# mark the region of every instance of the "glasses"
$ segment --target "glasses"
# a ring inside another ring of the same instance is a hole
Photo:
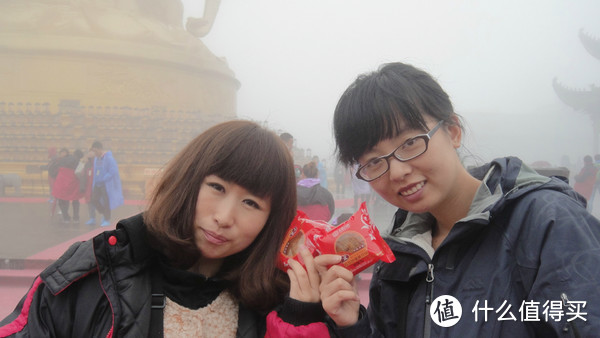
[[[409,139],[389,154],[372,159],[358,169],[356,173],[356,177],[365,181],[370,182],[384,175],[389,169],[389,158],[393,156],[399,161],[405,162],[415,158],[421,155],[427,151],[429,141],[444,122],[444,120],[440,120],[428,133],[418,135]]]

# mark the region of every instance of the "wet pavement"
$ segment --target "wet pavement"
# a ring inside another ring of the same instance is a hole
[[[84,224],[88,219],[87,205],[81,204],[80,222],[74,223],[63,223],[61,215],[56,212],[52,216],[52,204],[41,198],[0,198],[0,228],[2,232],[0,239],[0,261],[25,259],[52,247],[74,238],[96,233],[98,229],[106,230],[97,225],[93,226]],[[141,211],[143,206],[136,202],[125,205],[113,210],[112,223],[113,228],[117,220],[132,215]]]
[[[113,211],[112,224],[108,227],[92,226],[84,224],[88,219],[87,205],[81,204],[80,223],[62,223],[62,216],[57,213],[58,207],[52,213],[52,205],[44,198],[22,198],[0,197],[0,318],[3,318],[10,313],[27,290],[35,277],[45,267],[60,256],[74,241],[86,240],[103,231],[114,227],[117,220],[133,215],[141,211],[143,207],[142,203],[138,201],[131,201]]]

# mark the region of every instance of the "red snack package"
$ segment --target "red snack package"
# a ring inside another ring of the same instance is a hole
[[[285,272],[289,267],[287,262],[289,258],[293,258],[303,264],[301,257],[298,254],[303,245],[315,256],[319,255],[317,244],[319,238],[325,235],[331,228],[333,227],[325,222],[310,220],[303,212],[298,210],[296,216],[293,220],[287,232],[279,251],[278,267]]]
[[[355,275],[380,260],[387,262],[393,262],[395,258],[389,247],[381,237],[378,230],[371,221],[364,201],[358,211],[347,220],[338,226],[334,227],[324,222],[309,220],[300,212],[294,220],[288,231],[280,249],[280,258],[277,266],[284,271],[288,268],[287,261],[291,257],[302,263],[297,254],[303,243],[315,257],[320,254],[338,254],[343,256],[340,264],[350,270]]]
[[[358,211],[347,220],[332,230],[328,231],[326,235],[320,238],[319,246],[322,253],[333,253],[342,255],[342,262],[339,264],[350,270],[355,275],[380,260],[389,263],[394,261],[395,257],[387,244],[380,235],[378,230],[373,224],[369,216],[365,203],[363,202]]]

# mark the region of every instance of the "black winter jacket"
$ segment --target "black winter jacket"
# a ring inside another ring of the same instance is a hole
[[[21,337],[149,337],[152,297],[152,267],[161,265],[158,254],[147,245],[146,230],[141,214],[119,221],[116,230],[103,232],[91,240],[74,244],[54,263],[43,271],[13,313],[0,322],[0,337],[7,335]],[[165,286],[165,293],[177,301],[193,301],[196,305],[210,303],[224,287],[224,281],[195,275],[185,276]],[[303,320],[311,322],[324,317],[320,303],[305,303],[285,300],[290,307],[283,306],[284,320],[295,325],[301,325]],[[266,329],[265,317],[240,305],[237,337],[263,337]],[[181,296],[198,295],[190,300],[176,298],[183,287],[194,287],[198,292],[182,291]],[[299,318],[296,309],[310,312],[310,318]],[[193,274],[171,268],[169,274]],[[320,317],[315,317],[315,309],[320,310]],[[192,283],[184,283],[192,278]]]
[[[336,328],[338,335],[348,337],[600,337],[600,226],[600,222],[585,210],[585,200],[564,182],[539,175],[527,167],[518,158],[501,158],[472,171],[473,175],[484,182],[475,197],[468,215],[457,223],[435,252],[431,246],[431,227],[435,219],[429,214],[411,214],[401,210],[397,212],[392,236],[386,239],[397,259],[392,263],[380,263],[375,267],[370,289],[370,301],[367,313],[362,309],[358,324],[347,328]],[[443,295],[455,296],[462,307],[462,318],[453,326],[443,327],[433,322],[432,315],[457,315],[452,311],[439,312],[442,308],[436,298]]]

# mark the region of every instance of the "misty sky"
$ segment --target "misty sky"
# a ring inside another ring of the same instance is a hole
[[[578,169],[582,157],[593,152],[591,121],[588,116],[563,104],[554,93],[551,83],[554,77],[569,87],[588,89],[591,84],[600,85],[600,61],[588,54],[580,42],[578,34],[580,29],[600,38],[600,0],[459,1],[377,0],[310,0],[292,1],[270,0],[222,0],[212,31],[202,40],[215,55],[225,57],[241,84],[238,94],[238,117],[268,122],[270,128],[291,132],[297,139],[297,145],[325,158],[330,157],[334,150],[331,122],[335,106],[340,95],[358,74],[376,69],[382,63],[396,61],[410,63],[431,73],[449,94],[457,111],[467,122],[466,144],[469,151],[484,161],[500,156],[517,155],[527,162],[546,160],[558,166],[562,155],[568,155]],[[202,16],[204,0],[184,0],[187,16]]]

